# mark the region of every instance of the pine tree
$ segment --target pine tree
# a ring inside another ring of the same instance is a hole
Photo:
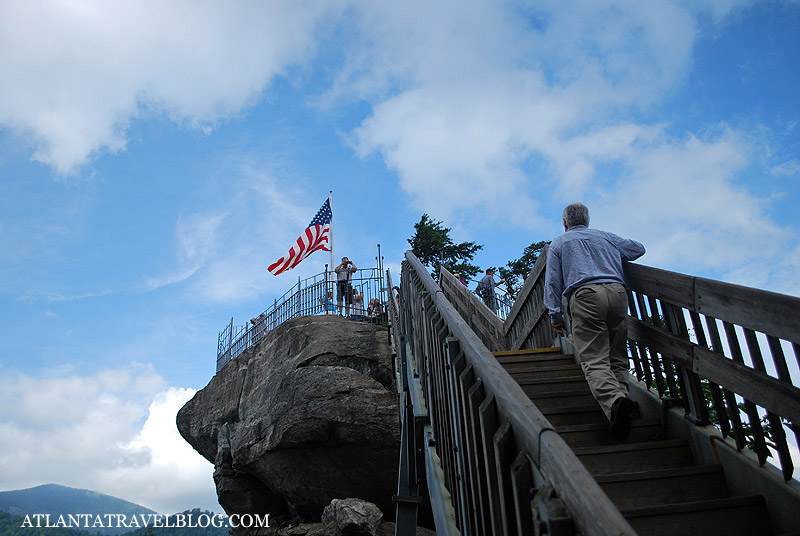
[[[505,279],[505,286],[508,293],[515,300],[522,287],[527,276],[535,264],[544,247],[551,242],[547,241],[540,241],[531,244],[525,248],[521,257],[508,262],[505,266],[498,269],[499,274],[501,278]]]
[[[439,281],[439,270],[443,266],[452,273],[457,273],[466,278],[474,277],[481,269],[470,262],[477,251],[484,247],[473,242],[464,242],[456,244],[450,237],[450,228],[443,227],[442,222],[429,218],[428,214],[423,214],[419,222],[414,225],[415,233],[408,241],[414,254],[418,257],[420,261],[430,269],[435,280]]]

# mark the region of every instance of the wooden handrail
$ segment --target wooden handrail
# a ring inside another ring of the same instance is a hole
[[[524,348],[551,347],[554,336],[543,300],[546,262],[549,245],[545,245],[527,278],[504,323],[504,334],[507,348],[513,350]]]
[[[628,335],[636,377],[655,387],[659,393],[682,399],[689,415],[701,425],[709,422],[712,407],[723,435],[733,435],[740,450],[747,445],[746,429],[751,431],[749,442],[763,465],[769,456],[766,434],[761,424],[762,416],[767,417],[785,480],[791,479],[794,469],[785,435],[785,425],[797,436],[800,432],[800,389],[790,373],[786,354],[794,354],[796,366],[800,366],[800,321],[800,298],[682,274],[626,262],[625,270],[631,317]],[[702,383],[707,381],[711,396],[708,401]],[[742,411],[734,394],[745,400]]]

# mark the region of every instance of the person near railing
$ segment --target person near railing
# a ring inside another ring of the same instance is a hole
[[[476,289],[476,293],[481,297],[483,301],[493,312],[497,313],[497,306],[495,294],[495,287],[503,283],[505,280],[501,279],[497,282],[494,281],[494,273],[493,269],[489,268],[485,271],[485,275],[479,282]]]
[[[249,319],[251,325],[248,331],[248,336],[254,341],[260,338],[266,330],[266,313],[261,313],[258,317]],[[248,341],[248,346],[250,343]]]
[[[360,292],[358,288],[353,288],[353,309],[352,320],[359,321],[363,321],[365,316],[364,299],[364,294]]]
[[[346,257],[343,257],[341,264],[336,267],[335,271],[337,275],[337,299],[340,315],[344,313],[345,318],[350,316],[350,308],[353,296],[352,289],[352,276],[357,270],[355,264]],[[345,308],[341,308],[344,300]]]
[[[332,297],[332,292],[327,292],[326,298],[319,298],[320,303],[323,304],[325,314],[336,314],[336,309]]]
[[[369,320],[373,322],[377,322],[381,319],[383,312],[383,306],[378,298],[372,298],[369,303],[367,312]]]
[[[629,361],[626,347],[628,303],[623,270],[623,262],[637,259],[645,253],[645,247],[639,242],[596,229],[589,229],[589,209],[579,202],[567,206],[561,215],[565,232],[553,240],[548,251],[544,301],[549,311],[551,323],[558,334],[563,336],[565,325],[562,309],[562,297],[568,300],[573,340],[583,370],[592,392],[609,420],[609,429],[614,439],[623,440],[629,435],[632,418],[637,409],[636,405],[628,396]]]

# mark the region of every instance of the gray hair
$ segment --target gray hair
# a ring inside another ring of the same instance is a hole
[[[589,212],[587,207],[581,203],[574,203],[565,207],[562,214],[562,217],[568,229],[576,225],[584,225],[588,227],[589,223]]]

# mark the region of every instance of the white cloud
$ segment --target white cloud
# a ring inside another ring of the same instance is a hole
[[[746,7],[755,4],[754,0],[700,0],[693,2],[689,2],[689,6],[700,11],[706,11],[710,13],[716,23],[723,23],[727,17],[741,10]]]
[[[740,178],[751,161],[754,148],[734,131],[725,130],[702,139],[692,136],[682,141],[663,136],[653,143],[640,148],[625,159],[630,175],[609,187],[597,189],[592,224],[641,240],[649,249],[643,263],[673,270],[694,273],[711,269],[720,279],[740,284],[797,294],[800,287],[791,283],[789,273],[798,274],[798,253],[796,232],[778,225],[769,217],[769,200],[744,186]]]
[[[266,267],[286,253],[320,207],[311,203],[323,202],[325,197],[310,199],[302,189],[303,179],[287,180],[287,173],[274,171],[277,164],[248,156],[238,156],[225,160],[225,177],[218,182],[206,185],[212,198],[218,200],[212,211],[187,212],[179,217],[175,226],[175,257],[170,266],[158,275],[145,278],[142,286],[145,291],[152,291],[172,284],[185,283],[192,300],[229,304],[255,298],[268,291],[284,291],[294,280],[290,277],[275,277],[267,272]],[[320,264],[305,263],[293,271],[293,275],[305,277],[322,271]],[[309,199],[304,204],[299,204],[297,199]]]
[[[145,282],[145,289],[149,291],[184,281],[192,276],[207,260],[210,255],[214,255],[221,239],[220,234],[220,229],[229,215],[224,212],[213,214],[194,214],[188,217],[180,216],[176,224],[175,235],[177,243],[177,254],[179,265],[178,271],[157,277],[148,277]]]
[[[792,162],[754,172],[770,150],[748,141],[748,134],[722,125],[716,133],[694,132],[667,135],[672,125],[641,120],[683,83],[691,69],[701,16],[720,24],[752,2],[737,1],[692,5],[663,1],[553,2],[516,6],[516,11],[484,13],[480,2],[468,4],[466,24],[458,14],[414,18],[415,4],[394,5],[393,17],[374,15],[362,29],[373,52],[356,57],[334,89],[342,94],[346,85],[376,102],[371,114],[353,132],[353,142],[360,155],[379,153],[419,208],[445,219],[496,219],[534,230],[550,228],[539,215],[546,204],[584,199],[598,218],[623,234],[633,228],[649,246],[647,262],[661,266],[709,272],[741,283],[786,291],[796,266],[797,232],[776,224],[771,217],[770,194],[758,195],[759,174],[792,175],[796,166]],[[398,79],[403,82],[395,93],[385,97],[380,91]],[[745,243],[758,249],[757,256],[743,251]],[[430,41],[430,35],[443,36],[433,47]]]
[[[192,389],[168,388],[150,366],[133,365],[122,369],[107,369],[88,376],[35,377],[5,373],[0,381],[0,466],[4,489],[19,489],[52,482],[72,487],[91,489],[138,503],[163,513],[172,513],[196,506],[217,510],[211,473],[213,468],[178,435],[175,420],[177,411],[193,393]]]
[[[154,1],[3,2],[0,6],[0,72],[4,72],[0,92],[0,123],[32,139],[35,146],[34,158],[65,174],[73,171],[91,156],[102,151],[117,152],[126,148],[126,129],[131,120],[145,113],[157,112],[205,131],[213,124],[253,103],[274,76],[285,72],[288,66],[311,55],[314,43],[310,35],[317,18],[325,11],[313,2],[244,2],[228,3],[179,1],[166,3]]]
[[[195,393],[194,389],[172,388],[157,394],[149,406],[149,415],[137,436],[122,449],[129,460],[137,460],[141,463],[131,463],[110,469],[97,476],[97,483],[111,494],[123,496],[136,503],[150,505],[159,512],[168,514],[194,507],[200,507],[214,511],[222,511],[215,499],[215,492],[212,478],[213,466],[195,451],[178,433],[175,420],[177,412]]]
[[[0,5],[0,72],[9,73],[0,87],[0,123],[34,140],[37,158],[66,174],[99,152],[123,150],[128,122],[148,114],[162,114],[208,135],[217,125],[258,100],[273,79],[309,62],[325,39],[343,38],[324,59],[332,80],[330,89],[313,101],[331,107],[362,99],[373,108],[349,137],[360,157],[378,153],[418,208],[458,226],[467,221],[512,223],[525,228],[550,228],[541,215],[549,203],[590,196],[604,208],[624,184],[626,198],[646,203],[640,209],[658,216],[644,225],[654,246],[649,257],[663,261],[679,243],[705,267],[736,266],[738,251],[730,233],[771,232],[765,248],[786,251],[787,232],[770,222],[765,200],[745,205],[751,193],[743,189],[740,176],[752,163],[728,142],[704,141],[701,133],[686,132],[682,137],[701,140],[693,148],[667,139],[664,125],[644,121],[691,73],[695,45],[707,19],[720,26],[753,2],[746,0],[683,2],[660,0],[497,2],[356,2],[140,2],[4,3]],[[200,297],[227,303],[260,293],[275,281],[265,276],[265,264],[283,254],[316,209],[309,205],[296,213],[278,201],[288,189],[254,171],[240,172],[238,181],[212,210],[185,212],[176,225],[176,262],[144,281],[143,288],[152,290],[187,281]],[[715,197],[705,212],[726,217],[702,220],[697,213],[699,193]],[[606,165],[621,166],[621,179],[612,184],[600,174]],[[254,224],[276,213],[284,225],[268,230]],[[796,173],[796,162],[771,167],[776,176]],[[652,180],[656,176],[684,187],[674,189]],[[723,206],[743,207],[735,214],[724,214]],[[682,173],[668,171],[674,156]]]
[[[423,210],[435,209],[446,218],[454,209],[477,209],[490,215],[505,214],[530,226],[537,205],[525,191],[554,184],[565,191],[581,188],[593,177],[596,161],[621,157],[635,140],[652,128],[612,117],[648,105],[677,85],[689,69],[696,30],[692,16],[669,1],[600,3],[590,1],[577,3],[545,2],[504,11],[489,3],[441,4],[427,17],[418,17],[419,6],[412,2],[365,10],[362,22],[363,42],[371,47],[369,55],[354,55],[333,91],[344,94],[344,87],[377,101],[372,114],[354,132],[354,143],[362,157],[374,151],[382,154],[388,166],[397,171],[402,185]],[[529,159],[542,159],[549,175],[531,177],[526,168]],[[399,78],[401,90],[384,99],[380,90]]]
[[[547,131],[552,115],[548,110],[549,102],[508,101],[522,94],[504,90],[501,83],[493,82],[452,90],[446,96],[435,89],[421,89],[407,92],[375,107],[375,113],[356,130],[357,146],[362,156],[373,150],[380,150],[389,167],[397,170],[402,187],[416,198],[419,205],[426,211],[435,207],[437,216],[447,219],[453,209],[485,207],[487,203],[497,210],[515,199],[530,206],[533,202],[523,194],[524,174],[517,166],[526,153],[522,144],[524,137]],[[536,80],[528,80],[532,90],[536,87]],[[537,123],[539,128],[530,128]]]
[[[779,164],[772,168],[772,173],[777,176],[800,176],[800,162],[795,160],[791,160]]]

